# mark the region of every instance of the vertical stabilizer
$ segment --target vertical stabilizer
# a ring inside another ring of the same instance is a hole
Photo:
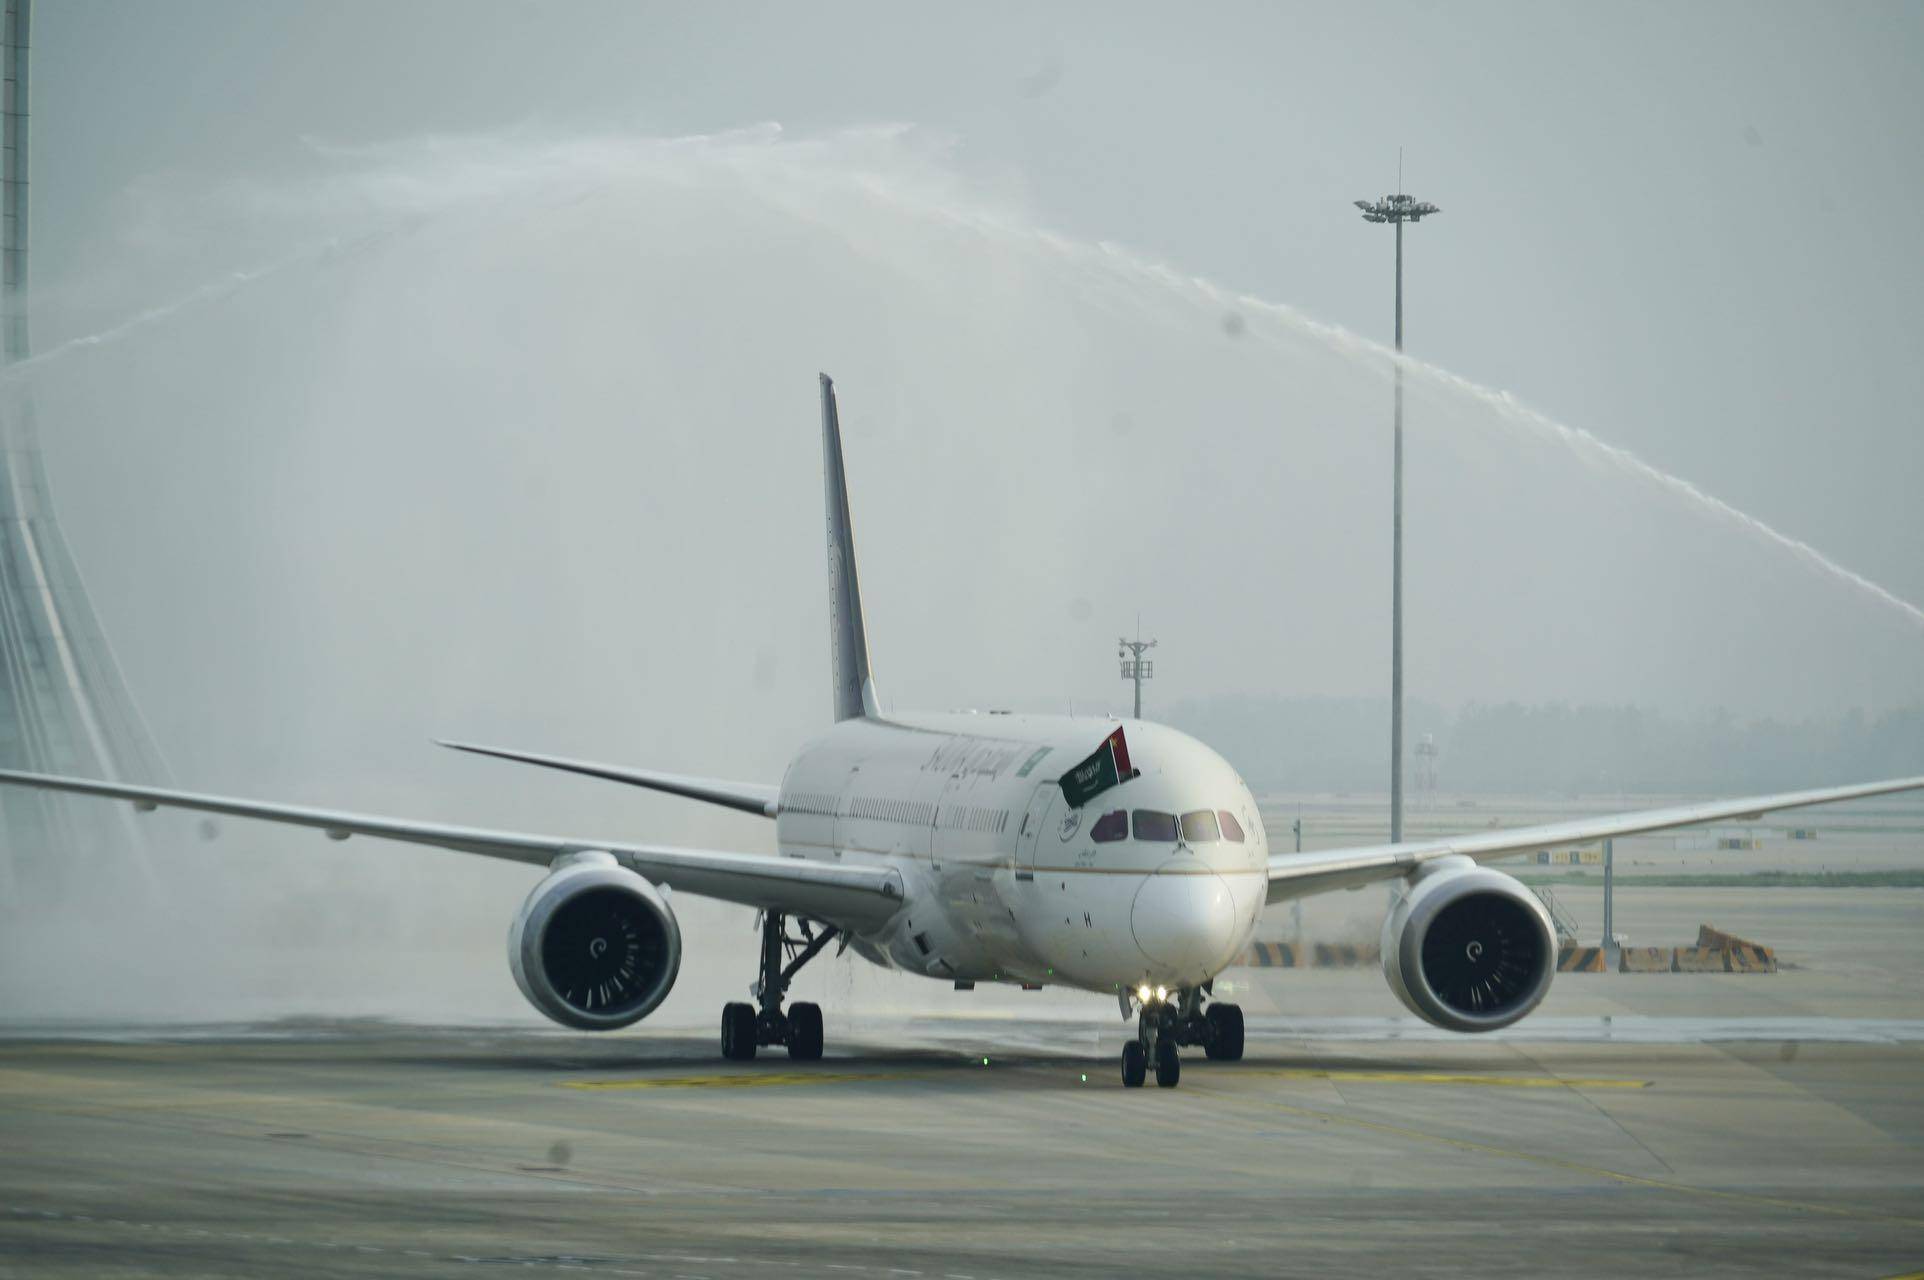
[[[871,674],[850,517],[840,429],[834,387],[828,374],[820,374],[830,595],[830,621],[834,711],[837,721],[879,715],[878,700]]]

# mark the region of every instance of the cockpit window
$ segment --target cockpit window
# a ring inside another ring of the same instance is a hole
[[[1244,831],[1234,815],[1227,811],[1217,811],[1217,816],[1220,822],[1223,838],[1227,840],[1240,843],[1245,841]]]
[[[1221,837],[1215,812],[1207,810],[1184,813],[1181,817],[1181,830],[1184,841],[1191,844],[1218,841]]]
[[[1171,813],[1140,809],[1133,812],[1133,827],[1134,837],[1137,841],[1171,843],[1177,840],[1177,818]]]
[[[1098,843],[1122,841],[1129,835],[1129,820],[1128,811],[1116,810],[1105,814],[1094,823],[1091,829],[1091,838]]]

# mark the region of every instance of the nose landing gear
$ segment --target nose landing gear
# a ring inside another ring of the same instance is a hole
[[[1177,992],[1165,999],[1144,1001],[1138,1016],[1137,1037],[1123,1047],[1121,1062],[1122,1082],[1126,1088],[1138,1088],[1145,1083],[1149,1067],[1153,1064],[1157,1086],[1170,1089],[1179,1083],[1181,1071],[1179,1048],[1184,1023],[1183,1006],[1200,1002],[1200,992]]]
[[[782,913],[767,912],[763,914],[759,979],[750,990],[760,1007],[739,1001],[724,1006],[721,1029],[721,1053],[728,1060],[751,1060],[759,1047],[785,1045],[792,1060],[819,1060],[823,1049],[823,1022],[819,1005],[798,1001],[783,1012],[785,992],[796,973],[838,935],[836,928],[824,926],[819,934],[808,920],[798,920],[799,937],[787,933],[788,918]]]
[[[1171,1089],[1179,1083],[1181,1070],[1179,1051],[1181,1045],[1200,1045],[1211,1060],[1234,1061],[1242,1059],[1244,1046],[1244,1023],[1239,1005],[1212,1002],[1205,1011],[1202,1005],[1204,988],[1190,988],[1171,993],[1167,999],[1145,1001],[1141,1004],[1136,1038],[1124,1046],[1121,1058],[1122,1084],[1127,1088],[1139,1088],[1146,1082],[1149,1066],[1154,1065],[1157,1086]]]

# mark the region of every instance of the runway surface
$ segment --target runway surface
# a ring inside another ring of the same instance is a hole
[[[1120,1021],[983,1017],[868,1023],[818,1063],[723,1064],[710,1037],[646,1032],[596,1038],[541,1031],[299,1023],[253,1028],[15,1032],[0,1043],[0,1276],[488,1275],[959,1277],[1186,1275],[1896,1275],[1924,1270],[1924,1048],[1916,1034],[1826,1037],[1820,1024],[1749,1028],[1655,1017],[1628,1043],[1595,1018],[1589,1037],[1405,1040],[1384,1028],[1252,1019],[1249,1059],[1236,1065],[1187,1060],[1180,1089],[1122,1091],[1114,1064]]]
[[[1179,1089],[1122,1091],[1115,1063],[1125,1029],[1110,1001],[1072,993],[950,988],[828,958],[802,975],[796,997],[822,1001],[830,1023],[827,1059],[723,1064],[709,1023],[750,978],[745,931],[717,929],[661,1014],[629,1032],[594,1038],[547,1029],[522,1005],[500,963],[499,919],[401,951],[387,928],[341,936],[278,927],[268,946],[224,936],[98,984],[115,1006],[155,1020],[194,1009],[342,1011],[344,1017],[219,1026],[29,1023],[80,1001],[65,969],[26,962],[0,974],[0,1277],[559,1275],[749,1277],[1305,1276],[1899,1276],[1924,1271],[1924,890],[1624,887],[1615,924],[1638,944],[1681,945],[1705,922],[1777,947],[1779,974],[1561,975],[1538,1013],[1494,1037],[1465,1037],[1428,1029],[1398,1007],[1377,970],[1231,970],[1216,985],[1250,1015],[1249,1059],[1233,1066],[1188,1057]],[[1310,937],[1370,938],[1380,920],[1381,895],[1335,894],[1308,903]],[[1919,852],[1915,835],[1847,837],[1827,826],[1814,854],[1829,868]],[[440,1027],[359,1018],[386,1002],[488,1026]],[[1580,885],[1556,890],[1589,938],[1600,930],[1600,893]],[[1264,926],[1286,938],[1295,913],[1279,905]]]

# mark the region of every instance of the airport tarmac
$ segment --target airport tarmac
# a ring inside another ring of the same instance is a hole
[[[1472,1039],[1424,1027],[1394,1003],[1378,970],[1231,970],[1217,984],[1250,1014],[1249,1058],[1232,1066],[1189,1056],[1179,1089],[1123,1091],[1114,1065],[1126,1028],[1111,1001],[1059,991],[962,991],[828,957],[802,975],[797,995],[823,1001],[830,1037],[823,1062],[723,1063],[707,1003],[749,973],[708,951],[657,1018],[613,1037],[578,1036],[540,1025],[500,970],[498,934],[401,953],[364,938],[295,935],[270,948],[182,953],[114,988],[128,1007],[347,1010],[347,1016],[235,1025],[26,1024],[27,995],[61,972],[0,974],[0,1197],[0,1277],[485,1275],[497,1271],[634,1276],[1022,1277],[1176,1273],[1198,1276],[1897,1276],[1924,1272],[1924,889],[1625,886],[1617,893],[1616,926],[1639,945],[1685,944],[1705,922],[1778,948],[1780,974],[1562,974],[1542,1009],[1510,1030]],[[1370,891],[1312,899],[1304,915],[1313,936],[1373,938],[1383,897]],[[1831,862],[1919,855],[1915,832],[1845,835],[1831,826],[1815,854]],[[450,1027],[352,1016],[360,1008],[447,1001],[480,1026]],[[1555,891],[1589,939],[1600,924],[1599,891],[1576,884]],[[1287,937],[1295,915],[1284,905],[1267,913],[1264,937]],[[186,964],[200,962],[189,1001],[166,1003]]]
[[[1123,1091],[1114,1064],[1124,1025],[1114,1019],[919,1018],[869,1026],[817,1063],[723,1064],[710,1036],[304,1024],[13,1037],[0,1046],[0,1276],[480,1275],[498,1271],[664,1277],[784,1276],[1455,1275],[1892,1276],[1924,1267],[1924,1043],[1841,1043],[1793,1039],[1710,1041],[1680,1022],[1656,1043],[1308,1036],[1281,1019],[1255,1019],[1244,1063],[1187,1062],[1179,1089]]]

